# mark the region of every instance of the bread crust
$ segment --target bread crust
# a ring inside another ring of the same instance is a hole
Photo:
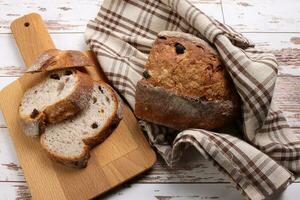
[[[71,50],[67,50],[65,51],[57,49],[49,49],[40,55],[32,66],[28,68],[27,72],[33,73],[37,72],[46,71],[50,71],[58,69],[71,68],[77,67],[94,66],[93,62],[83,53],[79,51]]]
[[[47,148],[43,148],[46,149],[46,152],[50,158],[52,160],[59,163],[64,165],[68,167],[77,168],[85,168],[87,165],[88,161],[90,157],[90,150],[88,145],[84,145],[84,148],[82,152],[79,156],[73,157],[63,157],[54,153],[55,152],[49,151],[48,152]],[[42,137],[40,137],[40,142],[43,147],[45,146],[43,142]]]
[[[178,130],[182,130],[190,128],[198,128],[210,130],[220,128],[234,121],[239,116],[240,110],[240,99],[234,94],[230,100],[214,100],[210,101],[199,99],[195,99],[185,96],[181,96],[163,88],[153,86],[145,80],[142,80],[138,82],[136,90],[136,96],[135,113],[138,118],[151,122],[169,127]]]
[[[93,82],[90,77],[86,74],[79,71],[75,71],[76,75],[78,78],[77,84],[73,91],[70,95],[63,99],[51,105],[47,106],[44,110],[40,111],[37,117],[33,118],[27,115],[25,116],[20,113],[21,123],[23,127],[26,134],[30,136],[37,136],[43,132],[47,124],[51,124],[58,123],[77,114],[79,112],[86,106],[91,96],[93,86]],[[20,105],[19,109],[22,107]]]
[[[86,107],[89,100],[91,96],[93,86],[93,82],[90,77],[86,74],[79,71],[75,71],[79,81],[77,86],[74,90],[67,98],[57,102],[57,103],[48,106],[44,111],[45,114],[47,118],[47,122],[52,124],[60,122],[73,116]]]
[[[114,111],[112,115],[107,121],[101,131],[89,137],[83,138],[82,139],[84,146],[82,153],[80,155],[72,157],[63,156],[59,155],[54,152],[50,151],[44,143],[43,136],[44,135],[41,136],[40,141],[41,144],[48,154],[52,160],[56,161],[60,163],[69,167],[78,168],[84,168],[87,166],[89,158],[90,158],[90,150],[97,145],[103,142],[113,131],[117,126],[121,119],[120,115],[118,114],[118,110],[120,107],[120,103],[122,103],[118,100],[116,92],[107,84],[103,82],[99,81],[95,81],[95,82],[100,84],[101,85],[105,84],[105,87],[111,91],[112,96],[112,100],[115,102],[115,106]]]
[[[112,132],[116,127],[120,121],[122,117],[120,116],[119,111],[121,102],[118,99],[116,92],[107,84],[103,82],[98,81],[96,82],[103,85],[104,83],[106,87],[106,88],[110,90],[112,95],[113,95],[113,98],[112,98],[115,103],[114,113],[112,115],[107,121],[102,131],[94,136],[83,138],[84,143],[90,146],[91,148],[103,142]]]
[[[173,37],[185,39],[190,41],[196,44],[197,45],[201,45],[210,50],[213,54],[218,55],[217,51],[210,46],[207,42],[193,35],[187,33],[175,31],[162,31],[157,35],[160,37],[164,36],[165,37]]]

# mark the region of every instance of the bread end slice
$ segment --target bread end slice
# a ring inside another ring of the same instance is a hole
[[[32,66],[28,68],[27,72],[33,73],[37,72],[46,71],[52,71],[57,69],[72,68],[77,67],[94,66],[93,62],[83,53],[79,51],[71,50],[67,50],[65,51],[57,49],[49,49],[41,54],[36,61]]]

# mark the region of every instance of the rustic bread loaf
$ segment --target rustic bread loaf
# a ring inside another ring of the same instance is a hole
[[[89,151],[95,145],[100,143],[106,139],[120,120],[120,108],[116,93],[108,85],[103,82],[94,82],[92,97],[89,102],[89,106],[73,118],[64,121],[58,124],[54,124],[46,127],[45,131],[41,136],[40,140],[43,147],[49,154],[51,158],[65,165],[80,168],[86,167],[88,160],[90,156]]]
[[[169,127],[180,130],[188,128],[192,128],[213,129],[220,128],[231,122],[239,115],[240,107],[239,97],[224,66],[222,64],[216,51],[206,42],[192,35],[180,32],[162,31],[158,36],[152,47],[148,60],[145,66],[144,79],[137,83],[135,111],[136,116],[142,119]]]
[[[43,71],[50,71],[58,69],[68,68],[81,67],[92,66],[94,65],[90,59],[83,53],[80,51],[70,50],[62,51],[64,50],[54,49],[49,49],[41,54],[37,59],[34,64],[30,67],[28,69],[26,72],[31,72],[31,73]]]
[[[25,133],[30,136],[37,136],[43,131],[47,123],[51,124],[60,122],[75,115],[85,107],[90,99],[93,86],[93,82],[89,76],[76,70],[66,69],[68,70],[55,71],[51,72],[46,79],[26,91],[21,102],[19,109],[19,113],[24,130]]]

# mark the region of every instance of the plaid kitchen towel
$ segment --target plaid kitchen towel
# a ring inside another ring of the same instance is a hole
[[[135,99],[135,88],[137,83],[142,77],[144,66],[153,42],[160,31],[166,30],[187,32],[195,35],[213,44],[218,51],[233,81],[242,100],[243,120],[243,132],[245,141],[229,134],[224,134],[198,129],[186,130],[178,134],[171,145],[167,142],[170,129],[143,121],[140,122],[142,129],[147,133],[151,143],[165,159],[169,164],[178,158],[187,147],[192,145],[198,150],[200,155],[215,163],[221,171],[230,177],[240,191],[249,199],[263,199],[285,187],[294,179],[293,174],[289,171],[300,172],[300,139],[291,131],[287,122],[281,111],[277,109],[272,100],[273,92],[277,74],[277,62],[272,54],[255,50],[249,41],[231,28],[209,17],[186,0],[146,0],[142,1],[134,0],[105,0],[96,18],[88,23],[86,33],[86,40],[90,47],[95,53],[106,75],[113,85],[134,109]]]

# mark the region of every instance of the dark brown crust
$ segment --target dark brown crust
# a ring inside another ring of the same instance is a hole
[[[46,107],[42,112],[41,110],[39,116],[34,119],[30,118],[30,116],[24,116],[20,115],[25,132],[29,133],[35,130],[39,133],[29,135],[36,136],[42,133],[48,123],[51,124],[58,123],[70,117],[75,115],[83,109],[83,101],[88,101],[90,98],[93,86],[93,81],[87,74],[77,71],[75,72],[78,77],[78,83],[76,87],[72,93],[66,98],[53,104]]]
[[[142,80],[138,82],[136,90],[136,96],[135,113],[137,117],[145,120],[151,122],[173,128],[179,130],[190,128],[213,129],[220,128],[227,124],[232,122],[240,113],[240,101],[237,95],[232,95],[231,100],[214,100],[216,101],[198,100],[192,99],[178,95],[171,91],[166,90],[163,88],[153,86],[146,81],[148,80]]]
[[[57,70],[55,69],[72,68],[77,67],[92,66],[94,65],[92,61],[83,53],[79,51],[70,50],[64,51],[56,49],[49,49],[40,55],[36,61],[26,72],[35,73],[35,72],[48,71]]]
[[[88,161],[90,157],[90,150],[97,145],[103,142],[113,131],[117,126],[121,119],[120,118],[117,112],[119,103],[116,92],[107,84],[103,82],[97,81],[99,84],[103,85],[110,90],[112,95],[113,95],[113,100],[115,103],[115,110],[111,117],[109,118],[104,126],[101,131],[93,136],[86,138],[83,139],[84,145],[85,143],[84,149],[80,155],[75,157],[63,157],[54,153],[54,152],[49,151],[45,146],[43,140],[43,136],[41,136],[40,141],[42,145],[46,151],[49,155],[51,159],[56,161],[64,165],[75,168],[85,168],[87,165]]]

